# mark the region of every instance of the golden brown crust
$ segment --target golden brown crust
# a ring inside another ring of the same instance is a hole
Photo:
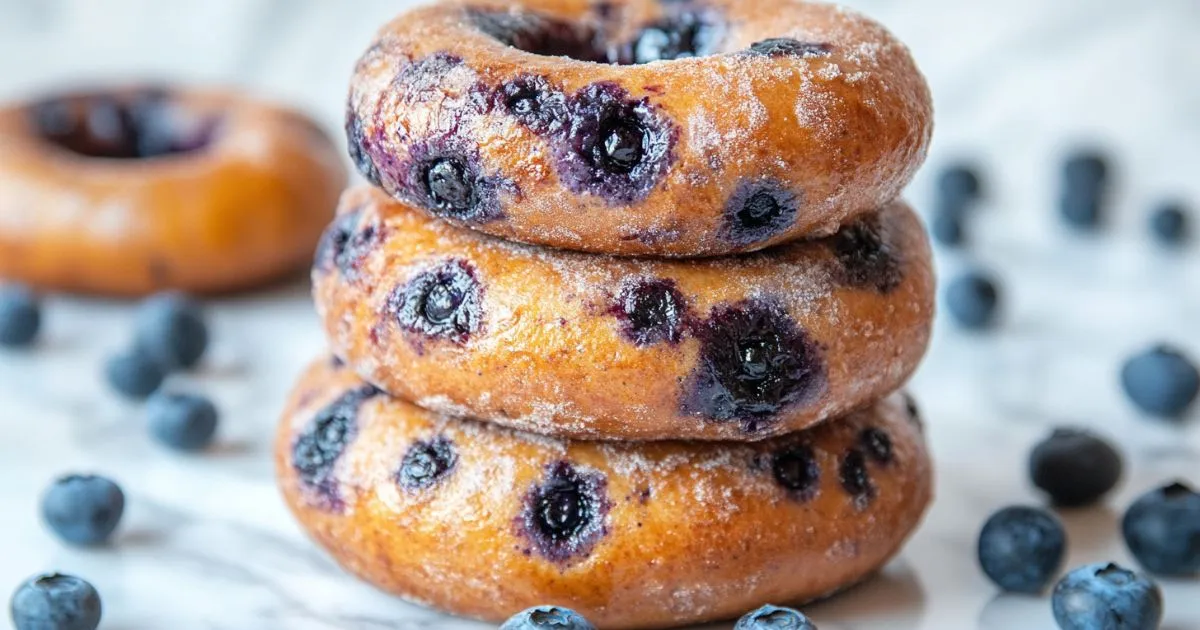
[[[0,277],[48,289],[133,297],[169,288],[201,293],[226,292],[255,286],[304,268],[347,180],[339,154],[330,139],[304,116],[230,92],[189,89],[170,93],[172,101],[197,116],[212,116],[221,120],[212,145],[195,153],[138,160],[124,160],[84,157],[44,141],[34,130],[28,104],[0,107]],[[112,94],[132,93],[136,88],[120,88]]]
[[[469,211],[431,210],[438,215],[503,238],[570,249],[614,254],[689,257],[754,250],[800,237],[830,234],[840,225],[897,197],[924,159],[932,128],[930,91],[906,48],[880,25],[849,10],[822,3],[720,0],[692,3],[628,0],[600,3],[581,0],[482,0],[436,4],[406,12],[384,28],[357,67],[350,95],[349,141],[362,169],[400,200],[433,209],[425,174],[433,160],[451,156],[473,173],[476,198]],[[635,65],[614,65],[532,53],[509,46],[486,32],[549,22],[551,30],[592,29],[610,44],[629,41],[639,26],[664,19],[664,11],[698,8],[715,19],[718,44],[712,55]],[[641,111],[655,133],[646,135],[646,145],[661,148],[661,159],[643,158],[633,187],[613,189],[599,171],[584,167],[593,140],[587,128],[604,123],[589,106],[616,102]],[[732,216],[754,193],[764,191],[796,216],[740,233]],[[546,130],[523,121],[505,99],[521,86],[532,85],[551,98],[541,108],[554,111]],[[782,36],[812,47],[804,54],[751,54],[746,51],[753,43]]]
[[[752,444],[570,442],[529,435],[486,424],[448,419],[387,396],[363,394],[365,384],[350,371],[323,360],[309,369],[293,393],[279,429],[276,454],[277,472],[286,501],[309,533],[347,569],[384,590],[456,614],[498,621],[531,605],[568,605],[602,628],[647,628],[679,626],[732,617],[768,602],[797,604],[835,592],[866,578],[893,556],[917,525],[932,495],[931,466],[921,432],[899,395],[812,431]],[[549,547],[528,533],[540,506],[538,490],[568,469],[586,499],[581,538],[563,548]],[[344,421],[348,445],[324,443],[324,467],[295,463],[293,452],[313,454],[311,438],[336,415]],[[406,468],[412,453],[439,443],[440,464]],[[811,474],[799,492],[781,484],[799,470]],[[413,472],[438,472],[414,479]]]
[[[542,249],[510,243],[443,224],[365,187],[345,194],[339,219],[327,234],[314,274],[316,304],[335,352],[372,383],[429,409],[492,421],[532,432],[588,439],[666,439],[755,440],[798,430],[866,405],[902,385],[925,352],[934,312],[934,283],[927,240],[917,217],[900,201],[827,239],[789,244],[754,254],[726,258],[682,261],[622,258]],[[642,337],[626,307],[632,286],[672,290],[673,316],[656,319]],[[419,308],[445,297],[434,292],[449,288],[459,300],[441,328],[429,327]],[[760,356],[746,375],[734,360],[749,347]]]

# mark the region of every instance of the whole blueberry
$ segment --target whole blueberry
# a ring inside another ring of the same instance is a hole
[[[1106,156],[1093,149],[1079,149],[1067,156],[1063,164],[1063,179],[1068,190],[1095,190],[1104,186],[1108,178],[1109,170],[1108,160]]]
[[[101,600],[95,588],[85,580],[69,575],[51,573],[33,577],[21,584],[15,592],[10,603],[11,616],[16,630],[93,630],[99,626],[101,615]]]
[[[963,245],[966,240],[965,231],[966,213],[958,207],[952,205],[948,207],[939,206],[930,220],[930,233],[937,242],[948,247],[957,247]],[[950,202],[954,205],[958,202]]]
[[[1178,246],[1183,244],[1190,238],[1190,228],[1188,214],[1182,205],[1177,203],[1167,203],[1160,206],[1153,211],[1150,218],[1150,227],[1152,235],[1159,243],[1169,246]]]
[[[578,613],[566,608],[551,606],[538,606],[521,612],[510,618],[501,626],[500,630],[595,630],[594,626]]]
[[[212,402],[200,396],[190,394],[163,392],[150,399],[146,407],[146,417],[151,435],[162,444],[177,450],[191,452],[205,449],[213,440],[218,422],[218,412]]]
[[[999,290],[996,282],[992,277],[981,271],[969,271],[952,280],[945,290],[945,300],[948,311],[962,327],[975,330],[987,329],[995,325],[998,315]]]
[[[1120,379],[1125,392],[1131,401],[1144,412],[1156,416],[1168,418],[1181,416],[1191,406],[1200,388],[1200,375],[1195,364],[1180,351],[1166,345],[1158,345],[1132,357],[1125,362],[1121,370]]]
[[[1109,442],[1086,430],[1071,428],[1058,428],[1048,437],[1036,446],[1031,453],[1029,463],[1030,476],[1034,485],[1046,493],[1055,505],[1066,507],[1079,507],[1093,504],[1113,489],[1122,476],[1123,464],[1120,454]]]
[[[766,605],[745,615],[737,621],[734,630],[817,630],[816,626],[804,615],[797,610],[770,605]]]
[[[119,393],[133,399],[145,399],[160,387],[167,375],[166,369],[155,359],[138,350],[129,350],[111,357],[104,363],[104,375],[110,386]]]
[[[1127,545],[1134,556],[1143,567],[1152,573],[1171,576],[1194,576],[1200,573],[1200,495],[1187,485],[1177,482],[1149,492],[1138,498],[1125,513],[1122,524],[1122,532]]]
[[[57,479],[42,496],[41,505],[42,516],[47,525],[65,542],[76,545],[95,545],[103,543],[109,539],[121,520],[125,504],[125,498],[120,486],[107,478],[91,475],[69,475]]]
[[[203,355],[208,345],[209,337],[208,328],[202,309],[188,297],[177,293],[162,293],[146,299],[139,307],[135,317],[135,335],[136,347],[148,356],[154,358],[162,365],[172,369],[193,367]]]
[[[1059,215],[1068,226],[1081,231],[1087,231],[1094,230],[1100,227],[1104,220],[1104,198],[1098,191],[1090,190],[1068,190],[1061,196],[1059,204]]]
[[[19,285],[0,286],[0,347],[17,348],[29,346],[36,339],[41,327],[41,305],[36,295],[27,288]]]
[[[961,201],[972,201],[978,199],[982,193],[982,189],[980,177],[975,166],[965,163],[956,163],[945,168],[938,177],[938,193],[944,199],[951,199]]]
[[[1048,511],[1031,507],[1016,506],[1004,508],[992,515],[985,524],[980,534],[977,549],[979,562],[985,574],[1000,588],[1010,593],[1040,594],[1051,582],[1061,568],[1066,553],[1066,533],[1060,521]]]
[[[1099,563],[1082,567],[1067,574],[1055,587],[1052,598],[1052,609],[1058,626],[1063,630],[1158,630],[1161,621],[1163,608],[1161,592],[1156,584],[1142,576],[1112,563]]]

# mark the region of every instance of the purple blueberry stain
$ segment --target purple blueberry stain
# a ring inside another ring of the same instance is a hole
[[[861,289],[873,289],[881,293],[888,293],[897,288],[903,280],[902,260],[895,246],[889,241],[879,218],[871,216],[859,220],[853,224],[840,230],[832,239],[833,250],[838,266],[836,275],[842,284]]]
[[[553,562],[564,564],[574,559],[587,556],[606,532],[606,517],[611,504],[607,496],[607,482],[601,473],[581,471],[564,460],[548,465],[545,478],[532,486],[525,496],[523,512],[517,519],[517,529],[532,545],[532,551]]]
[[[819,489],[821,470],[812,447],[804,444],[796,444],[775,452],[771,455],[770,469],[776,482],[785,489],[793,499],[803,502],[807,502],[815,497]]]
[[[529,11],[519,12],[475,9],[468,12],[469,18],[477,29],[505,45],[537,55],[569,58],[586,61],[603,63],[608,61],[600,33],[582,22],[571,22]]]
[[[389,309],[402,329],[425,338],[443,339],[462,345],[481,328],[483,319],[482,288],[477,279],[474,267],[465,260],[452,259],[419,273],[393,292],[389,300]]]
[[[419,441],[413,444],[405,454],[395,475],[396,482],[403,488],[410,491],[417,491],[432,487],[451,473],[458,461],[458,456],[453,444],[449,439],[440,436],[426,441]]]
[[[610,311],[618,318],[624,336],[638,346],[647,346],[662,342],[679,343],[687,320],[687,306],[682,294],[671,280],[652,278],[637,278],[624,283],[617,296],[616,303]]]
[[[399,192],[409,200],[427,209],[436,216],[477,223],[493,220],[502,217],[501,198],[504,193],[513,191],[514,187],[510,181],[485,173],[481,156],[464,137],[446,136],[439,139],[417,142],[409,147],[409,160],[399,163],[394,173]]]
[[[830,56],[834,47],[827,43],[808,42],[790,38],[770,38],[753,43],[746,51],[753,55],[771,57],[788,57],[809,58]]]
[[[375,222],[365,222],[362,217],[364,213],[360,208],[339,215],[327,229],[319,242],[315,262],[315,269],[326,273],[336,269],[347,279],[353,281],[359,279],[360,268],[367,255],[379,244],[382,238],[381,228]]]
[[[736,304],[715,306],[708,320],[697,326],[695,332],[701,343],[697,364],[684,384],[680,407],[684,413],[719,422],[740,422],[744,431],[752,433],[771,425],[783,411],[815,401],[827,386],[826,368],[820,346],[775,303],[763,300],[747,300]]]
[[[380,172],[372,159],[368,136],[365,131],[362,118],[351,108],[347,113],[345,128],[349,155],[358,172],[370,183],[377,187],[381,186]]]
[[[407,99],[418,99],[431,92],[439,90],[444,84],[448,75],[457,68],[464,66],[464,62],[461,57],[447,52],[438,52],[404,65],[397,74],[393,82],[395,89],[402,92]]]
[[[357,435],[357,421],[359,410],[364,402],[381,394],[380,390],[371,386],[364,386],[349,391],[321,410],[296,438],[292,446],[292,466],[303,486],[312,493],[313,502],[327,510],[340,511],[343,505],[338,489],[335,467],[344,451]]]
[[[871,502],[875,496],[876,490],[869,473],[867,466],[867,457],[860,448],[851,448],[843,456],[839,465],[839,480],[844,490],[854,499],[856,507],[862,509]]]
[[[720,230],[721,237],[728,242],[742,247],[765,241],[783,232],[794,223],[800,203],[798,196],[787,190],[781,183],[773,181],[751,181],[740,184],[727,202]]]
[[[508,113],[534,133],[540,135],[553,135],[562,133],[570,117],[570,105],[566,96],[562,91],[551,84],[547,78],[539,75],[522,75],[500,85],[495,96],[496,105]]]
[[[889,435],[881,429],[874,427],[869,427],[862,430],[859,435],[859,446],[869,459],[875,463],[882,465],[890,464],[895,458],[892,440]]]

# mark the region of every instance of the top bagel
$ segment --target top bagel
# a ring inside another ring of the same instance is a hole
[[[857,215],[879,208],[897,196],[924,159],[932,128],[929,90],[905,46],[874,21],[836,6],[792,0],[476,0],[428,6],[405,13],[387,25],[357,65],[349,99],[347,130],[351,154],[363,175],[393,196],[443,218],[504,238],[555,247],[614,254],[690,257],[750,251],[802,237],[828,235]]]

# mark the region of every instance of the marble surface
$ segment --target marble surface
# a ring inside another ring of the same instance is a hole
[[[939,467],[938,501],[904,554],[879,578],[835,600],[808,608],[823,630],[1053,629],[1048,600],[998,596],[974,565],[975,534],[990,511],[1009,503],[1038,503],[1023,473],[1028,449],[1055,424],[1085,424],[1113,437],[1127,454],[1128,474],[1106,507],[1062,513],[1071,539],[1070,565],[1103,560],[1131,561],[1117,537],[1117,519],[1135,495],[1177,476],[1200,484],[1200,424],[1193,418],[1177,427],[1142,418],[1126,404],[1115,382],[1121,359],[1136,349],[1166,339],[1200,357],[1200,251],[1166,254],[1151,246],[1142,229],[1148,204],[1165,195],[1200,202],[1200,91],[1193,82],[1200,73],[1200,4],[1192,0],[852,1],[882,20],[911,44],[935,91],[939,121],[930,165],[910,190],[919,205],[928,199],[932,171],[950,158],[974,158],[986,169],[988,194],[969,255],[939,252],[939,269],[945,278],[972,264],[994,270],[1004,281],[1004,325],[993,335],[969,335],[940,320],[929,357],[915,380]],[[105,629],[354,630],[485,627],[402,604],[352,580],[303,537],[275,493],[269,441],[282,398],[301,367],[323,347],[304,281],[211,305],[216,344],[203,369],[171,384],[211,393],[224,412],[219,444],[212,452],[188,458],[165,452],[148,441],[138,409],[109,395],[99,377],[100,361],[130,337],[130,304],[51,296],[44,342],[31,353],[0,356],[0,592],[39,570],[60,569],[89,577],[105,597]],[[14,97],[63,82],[150,76],[239,84],[291,101],[336,125],[350,65],[376,26],[406,3],[402,0],[0,0],[0,97]],[[127,518],[112,548],[80,551],[63,547],[37,522],[38,495],[53,476],[68,471],[98,471],[119,480],[129,495]],[[1097,141],[1119,157],[1117,222],[1101,236],[1084,240],[1066,233],[1053,219],[1055,167],[1064,146]],[[1200,630],[1200,582],[1166,580],[1167,630]]]

